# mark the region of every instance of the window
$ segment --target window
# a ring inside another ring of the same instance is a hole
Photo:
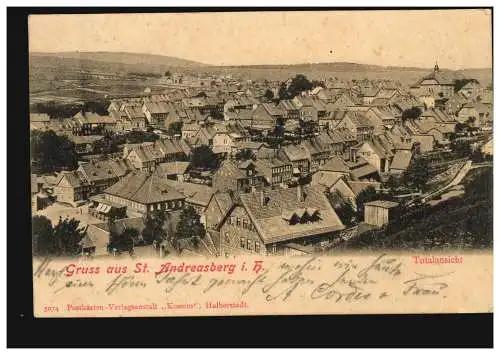
[[[244,229],[248,228],[247,227],[247,223],[246,219],[243,219],[243,220],[242,224]]]
[[[236,220],[236,225],[239,227],[241,225],[241,221],[239,217],[237,217]]]
[[[240,239],[240,246],[241,248],[245,248],[245,239],[246,238],[242,237]]]
[[[259,253],[260,251],[260,244],[259,242],[255,242],[255,252]]]
[[[225,243],[229,244],[230,243],[229,234],[230,233],[226,232],[224,234],[224,239]]]
[[[248,239],[247,242],[247,248],[248,250],[252,250],[253,243],[252,240]]]

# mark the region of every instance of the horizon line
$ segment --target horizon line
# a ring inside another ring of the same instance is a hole
[[[170,55],[152,53],[120,51],[103,51],[101,50],[97,51],[77,50],[55,51],[30,51],[28,48],[28,54],[51,54],[74,53],[105,53],[146,55],[171,58],[196,63],[201,66],[210,67],[245,67],[268,66],[289,66],[312,65],[340,64],[338,63],[348,64],[370,66],[375,66],[383,68],[403,68],[425,70],[430,69],[431,71],[434,66],[432,65],[428,67],[396,65],[386,65],[355,62],[348,61],[326,62],[309,62],[291,63],[269,64],[209,64],[196,60],[183,58]],[[492,70],[492,67],[467,67],[458,69],[442,68],[440,66],[440,70],[458,71],[463,70]],[[434,59],[433,64],[437,62]],[[437,63],[439,66],[439,61]]]

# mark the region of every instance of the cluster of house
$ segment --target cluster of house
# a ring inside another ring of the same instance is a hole
[[[457,124],[466,122],[482,127],[491,127],[492,119],[488,91],[472,80],[456,92],[453,84],[436,65],[435,70],[406,91],[400,84],[389,81],[351,81],[327,80],[324,85],[292,99],[273,102],[265,98],[265,92],[250,89],[227,92],[208,87],[202,94],[189,88],[169,90],[161,94],[111,101],[107,116],[79,112],[62,129],[45,115],[31,115],[32,129],[70,130],[71,137],[93,137],[96,132],[142,130],[149,126],[158,129],[167,129],[174,121],[183,123],[179,135],[141,144],[126,144],[119,159],[97,160],[83,163],[74,171],[60,173],[53,184],[53,193],[57,200],[75,205],[91,201],[89,212],[103,220],[114,213],[133,223],[151,211],[164,210],[176,217],[185,206],[192,206],[199,214],[207,229],[207,249],[211,255],[307,253],[311,245],[324,245],[341,238],[346,229],[325,192],[341,197],[337,204],[347,200],[353,203],[361,191],[368,187],[379,188],[384,177],[405,172],[415,155],[429,152],[448,146]],[[221,159],[221,165],[202,179],[194,178],[189,161],[193,149],[203,145],[209,146]],[[263,138],[273,134],[277,126],[283,126],[285,134],[296,135],[305,122],[313,122],[314,134],[275,146],[268,145]],[[365,209],[367,224],[384,225],[397,205],[377,201]],[[84,244],[90,250],[105,250],[102,235],[106,235],[104,225],[90,228]],[[413,108],[420,108],[418,119],[409,119],[404,115]],[[252,158],[236,159],[239,152],[252,151]]]

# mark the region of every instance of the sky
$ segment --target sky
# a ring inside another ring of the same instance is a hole
[[[484,68],[492,66],[491,25],[491,12],[487,10],[399,10],[395,11],[362,11],[268,12],[161,14],[113,14],[31,15],[29,19],[29,44],[31,52],[100,51],[143,53],[171,56],[216,65],[296,64],[303,63],[352,62],[388,66],[433,67],[437,60],[440,67],[449,69]]]

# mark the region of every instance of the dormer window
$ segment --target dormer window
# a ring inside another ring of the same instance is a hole
[[[302,208],[294,211],[285,211],[282,216],[290,225],[303,224],[308,224],[316,222],[321,219],[320,212],[318,209],[312,208]]]

